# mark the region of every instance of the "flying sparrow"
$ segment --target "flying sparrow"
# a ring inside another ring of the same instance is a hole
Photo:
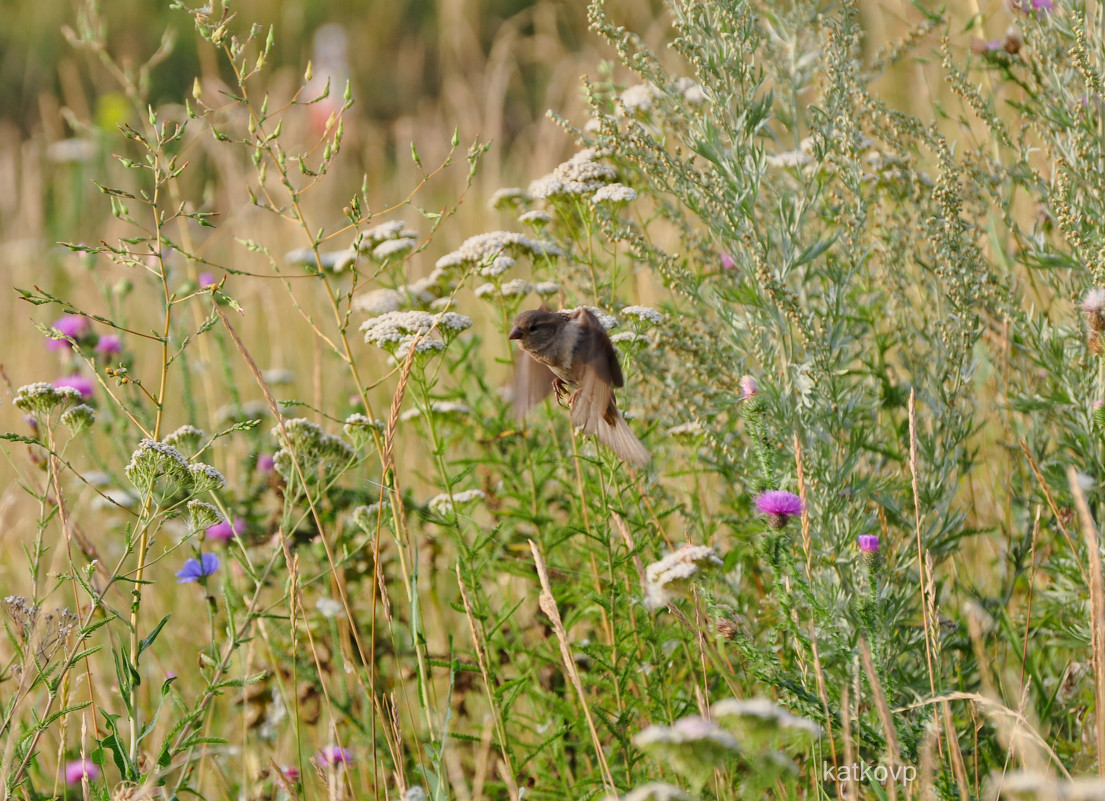
[[[553,312],[547,309],[524,311],[517,316],[508,338],[518,341],[524,352],[516,374],[515,408],[519,418],[553,389],[559,402],[568,394],[568,388],[576,389],[567,400],[573,426],[588,434],[594,434],[621,458],[638,465],[648,463],[649,453],[629,428],[617,409],[613,388],[624,386],[624,380],[615,349],[602,324],[593,313],[584,308],[573,311]]]

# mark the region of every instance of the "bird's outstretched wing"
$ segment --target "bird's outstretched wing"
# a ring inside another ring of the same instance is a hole
[[[623,387],[624,379],[614,347],[600,322],[592,313],[584,309],[573,323],[582,327],[578,341],[581,351],[576,354],[578,366],[575,372],[580,387],[572,403],[572,424],[586,434],[593,434],[626,461],[641,465],[649,461],[649,452],[632,432],[617,409],[612,387]]]
[[[552,391],[554,375],[550,368],[536,360],[524,350],[519,349],[514,372],[513,395],[515,418],[520,421],[533,407],[539,403]]]

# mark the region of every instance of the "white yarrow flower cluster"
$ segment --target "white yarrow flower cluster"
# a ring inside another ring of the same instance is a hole
[[[610,165],[595,161],[599,156],[594,149],[584,149],[556,168],[553,172],[534,181],[530,186],[530,193],[539,198],[551,198],[565,196],[590,194],[616,179],[616,170]]]
[[[555,282],[549,281],[541,282],[534,285],[533,290],[535,293],[542,297],[554,295],[560,292],[561,286]]]
[[[716,767],[740,754],[740,747],[736,738],[712,720],[696,715],[691,715],[680,719],[670,726],[650,725],[632,737],[632,743],[685,776],[703,776],[711,774]]]
[[[57,407],[64,409],[73,404],[79,404],[82,398],[81,393],[75,387],[64,387],[56,388],[47,382],[37,382],[17,388],[13,402],[15,406],[21,410],[39,417],[46,416]]]
[[[451,401],[433,401],[430,406],[430,411],[435,414],[446,416],[451,415],[467,415],[471,413],[470,408],[463,403]],[[418,417],[422,415],[423,411],[420,407],[414,407],[401,413],[399,419],[402,423]]]
[[[627,346],[637,344],[650,345],[651,341],[647,336],[631,331],[624,331],[610,337],[612,343]]]
[[[379,262],[383,262],[405,254],[415,247],[417,243],[414,238],[405,237],[403,238],[386,240],[375,247],[372,251],[372,258]]]
[[[421,311],[392,311],[374,318],[364,323],[361,327],[366,342],[388,350],[387,345],[407,341],[417,335],[425,336],[435,329],[446,335],[458,333],[472,326],[471,318],[454,312],[433,313]],[[431,344],[428,348],[436,347]]]
[[[650,323],[654,325],[658,325],[664,322],[665,316],[660,312],[649,307],[637,305],[633,305],[625,307],[621,310],[621,314],[636,318],[641,321]]]
[[[376,244],[389,240],[408,238],[412,238],[417,235],[415,231],[408,229],[405,223],[399,220],[393,220],[376,225],[363,233],[364,242]]]
[[[532,197],[523,189],[519,187],[510,187],[496,190],[493,194],[489,202],[489,207],[497,209],[502,209],[517,204],[524,205],[532,201]]]
[[[520,223],[534,227],[542,227],[553,221],[553,216],[545,210],[534,209],[526,212],[518,217]]]
[[[452,498],[447,494],[440,494],[431,499],[428,503],[429,510],[442,517],[447,517],[457,507],[485,499],[486,495],[482,490],[475,489],[453,493]]]
[[[365,313],[371,316],[376,316],[397,311],[401,308],[404,298],[403,294],[394,289],[380,288],[359,296],[354,300],[353,306],[357,311]]]
[[[635,200],[638,196],[635,190],[620,183],[612,183],[603,186],[594,193],[591,197],[591,203],[596,204],[603,203],[624,204]]]
[[[551,243],[540,242],[522,234],[514,232],[497,231],[477,235],[469,238],[454,251],[438,259],[435,266],[444,269],[466,266],[478,267],[487,265],[504,254],[513,256],[528,255],[532,257],[546,256],[557,257],[564,255],[559,247]]]
[[[695,577],[704,575],[721,567],[723,563],[713,548],[707,546],[687,544],[662,559],[647,566],[645,571],[646,591],[646,605],[650,608],[655,609],[665,606],[673,596],[686,595],[693,586]]]
[[[510,256],[504,255],[500,255],[489,263],[479,269],[479,275],[486,277],[498,277],[516,265],[516,259]]]
[[[740,700],[732,698],[719,701],[711,706],[711,716],[746,739],[782,739],[795,740],[809,738],[816,740],[824,734],[821,729],[815,722],[794,715],[778,704],[766,698]]]

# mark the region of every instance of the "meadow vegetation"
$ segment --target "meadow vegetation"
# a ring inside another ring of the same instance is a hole
[[[94,0],[83,0],[68,19],[58,84],[1,129],[10,196],[0,199],[12,288],[3,303],[4,638],[0,650],[0,778],[4,794],[22,798],[479,799],[1102,798],[1105,787],[1105,583],[1097,522],[1105,509],[1105,107],[1105,5],[1023,0],[964,11],[851,2],[591,3],[586,12],[552,4],[486,3],[486,19],[441,5],[389,4],[374,33],[404,51],[387,91],[354,91],[373,48],[321,37],[312,59],[304,31],[322,23],[306,5],[271,21],[262,7],[174,4],[146,19],[164,38],[142,50]],[[509,334],[516,313],[540,305],[592,308],[609,331],[626,376],[617,403],[652,458],[631,466],[573,428],[555,399],[518,418]]]

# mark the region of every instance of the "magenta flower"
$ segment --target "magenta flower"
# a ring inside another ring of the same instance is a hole
[[[70,387],[79,391],[83,400],[89,400],[93,397],[94,384],[92,380],[80,374],[74,374],[57,379],[53,383],[53,387],[58,388]]]
[[[99,778],[100,772],[99,768],[92,761],[85,759],[78,760],[67,762],[64,770],[65,780],[68,785],[79,785],[83,777],[87,776],[89,782],[94,782]]]
[[[735,266],[735,262],[730,254],[723,252],[720,255],[720,259],[721,265],[724,270],[732,270]]]
[[[94,351],[101,354],[107,355],[120,353],[122,349],[121,341],[118,336],[109,334],[101,336],[94,347]]]
[[[257,471],[261,473],[267,474],[272,472],[274,468],[274,458],[272,454],[262,453],[257,457],[256,466]]]
[[[213,274],[208,272],[199,273],[198,279],[200,287],[207,287],[217,283],[214,278]]]
[[[221,564],[217,554],[200,554],[200,559],[189,558],[182,569],[175,574],[179,583],[187,583],[202,579],[215,573]]]
[[[245,530],[245,521],[239,517],[235,517],[232,525],[230,521],[224,520],[206,529],[206,539],[227,542],[239,535]]]
[[[335,767],[342,764],[346,766],[350,765],[353,760],[352,750],[335,745],[328,745],[320,750],[315,758],[316,764],[325,767]]]
[[[790,492],[779,490],[768,490],[757,496],[755,500],[755,505],[758,511],[766,516],[771,527],[777,529],[784,528],[790,517],[800,515],[804,509],[804,504],[798,495]]]
[[[878,553],[880,546],[878,535],[858,535],[858,542],[861,552],[866,553]]]
[[[1046,13],[1048,13],[1054,10],[1054,5],[1053,0],[1032,0],[1032,4],[1033,10],[1040,11]]]
[[[290,782],[295,783],[299,781],[300,777],[300,771],[293,765],[279,766],[280,773]]]
[[[87,318],[78,315],[66,314],[53,323],[52,327],[56,329],[63,334],[77,341],[87,334],[90,326]],[[70,343],[63,339],[50,338],[47,342],[48,349],[53,350],[72,349]]]
[[[759,392],[757,383],[753,377],[749,375],[740,377],[739,384],[743,398],[746,399],[750,398]]]

